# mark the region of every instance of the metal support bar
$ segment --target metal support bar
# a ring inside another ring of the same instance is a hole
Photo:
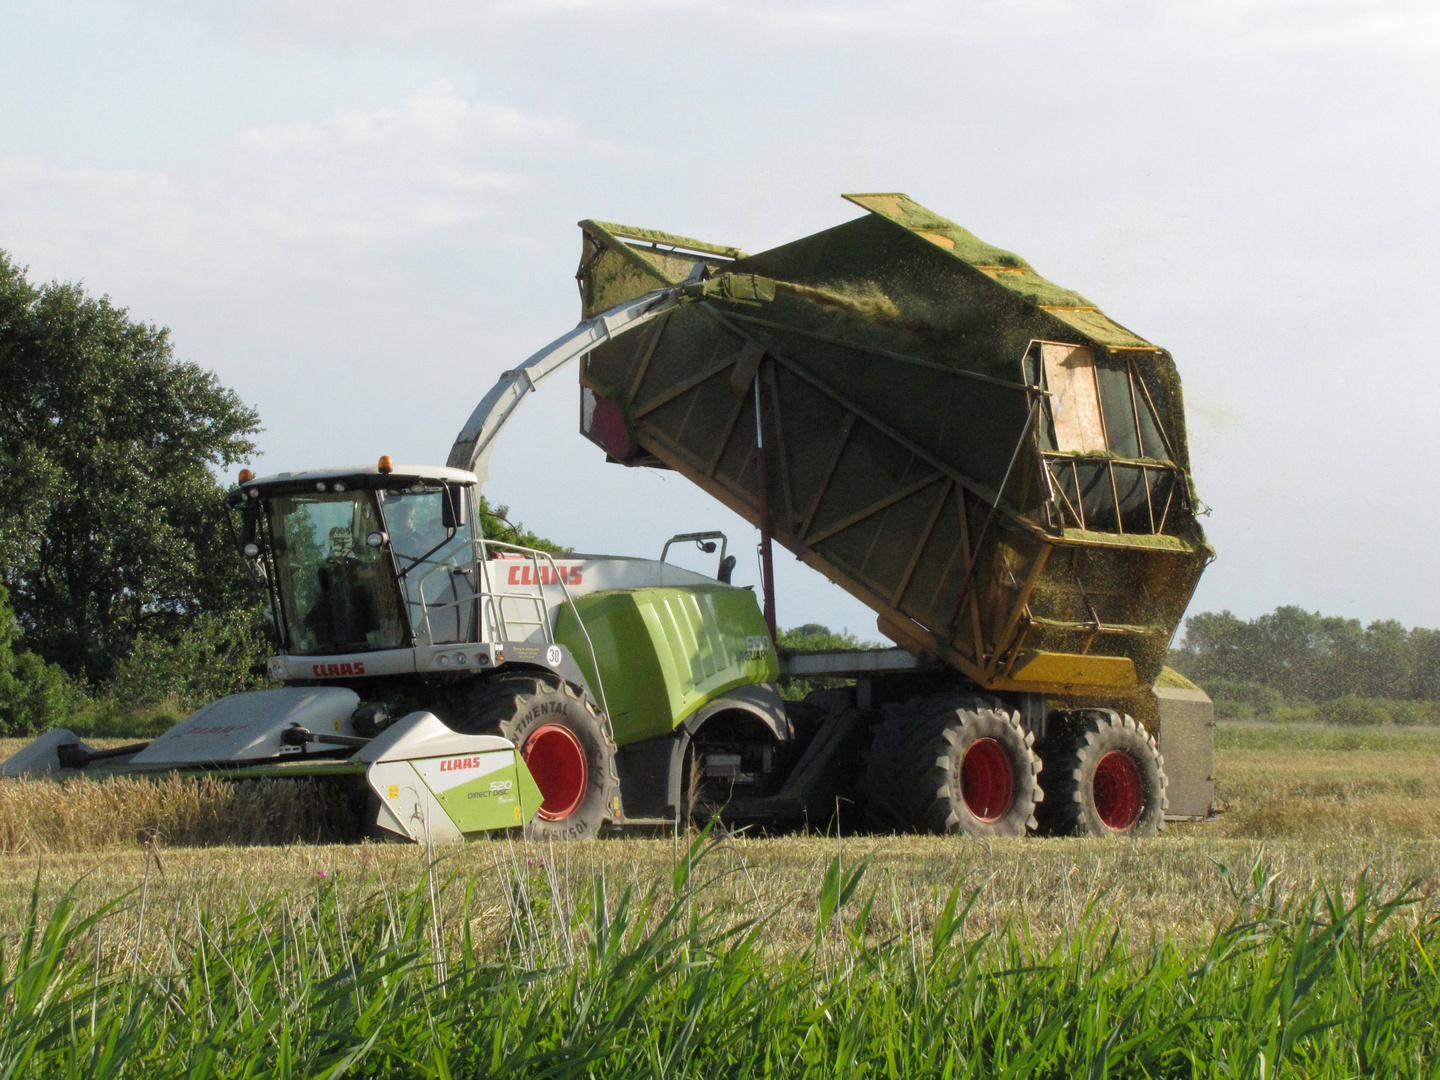
[[[848,412],[845,417],[834,449],[828,462],[810,507],[804,519],[800,524],[799,531],[802,535],[808,531],[824,497],[848,442],[855,420],[854,414]]]
[[[803,381],[930,466],[954,479],[956,483],[972,491],[988,504],[998,506],[1000,501],[998,494],[943,461],[855,402],[842,395],[804,368],[771,349],[768,354],[772,360]],[[743,336],[743,332],[733,324],[731,315],[723,314],[707,303],[700,303],[699,308],[724,326]],[[1038,536],[1048,537],[1044,530],[1028,518],[1011,509],[1005,509],[1006,515],[1022,527]],[[1030,417],[1026,427],[1033,421],[1034,405]]]
[[[1032,567],[1024,582],[1019,586],[1015,605],[1002,630],[995,638],[995,651],[990,670],[992,675],[999,670],[1001,660],[1006,652],[1010,637],[1019,624],[1028,607],[1028,598],[1048,559],[1052,548],[1048,545],[1041,547]]]
[[[62,768],[82,769],[94,761],[120,757],[138,753],[149,746],[150,742],[138,743],[114,748],[97,750],[84,748],[78,743],[62,743],[56,747],[57,760]]]
[[[764,448],[760,378],[757,370],[754,382],[756,437],[755,461],[757,478],[756,483],[757,507],[761,537],[761,552],[764,618],[772,640],[778,642],[777,638],[771,519],[768,495],[768,481]]]
[[[356,737],[333,734],[313,733],[296,723],[292,723],[281,732],[281,742],[285,745],[302,746],[306,744],[326,744],[356,748],[367,745],[371,740],[363,737]]]
[[[920,479],[853,513],[820,531],[803,538],[802,542],[807,546],[813,546],[878,513],[933,484],[948,479],[943,474],[933,473]]]
[[[891,597],[891,607],[897,607],[905,593],[933,532],[945,503],[954,487],[954,482],[947,479],[929,517],[898,584]]]
[[[727,356],[719,362],[684,380],[641,405],[635,405],[632,414],[632,421],[637,421],[648,414],[732,367],[734,362],[734,356]]]
[[[870,354],[888,358],[952,375],[1013,390],[1049,394],[1028,385],[926,359],[854,342],[745,314],[730,312],[730,318],[790,334],[804,337]]]

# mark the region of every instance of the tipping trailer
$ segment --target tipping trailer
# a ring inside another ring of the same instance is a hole
[[[1162,667],[1169,642],[1212,553],[1197,518],[1180,382],[1170,354],[1111,319],[1086,297],[1048,281],[1019,256],[988,244],[900,193],[846,195],[866,216],[756,255],[648,230],[584,220],[580,284],[584,315],[659,288],[723,277],[728,285],[588,354],[581,370],[581,428],[615,463],[674,469],[760,529],[769,626],[774,627],[770,539],[874,609],[880,631],[902,648],[887,653],[789,657],[789,673],[851,677],[851,691],[816,695],[830,722],[870,723],[873,737],[853,792],[877,827],[990,833],[1155,831],[1165,818],[1203,817],[1212,809],[1212,711],[1205,693]]]

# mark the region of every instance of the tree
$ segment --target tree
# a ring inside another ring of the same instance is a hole
[[[1440,630],[1417,628],[1411,630],[1411,640],[1415,655],[1415,673],[1412,697],[1423,700],[1440,700]]]
[[[835,633],[822,624],[811,623],[778,632],[778,648],[799,652],[862,649],[878,647],[873,643],[863,642],[856,636],[848,632]]]
[[[253,454],[258,415],[198,364],[174,360],[168,330],[132,320],[106,297],[92,298],[77,284],[32,285],[4,252],[0,252],[0,475],[0,569],[28,648],[91,682],[108,678],[138,637],[173,637],[202,610],[217,616],[254,607],[256,599],[237,566],[223,518],[222,491],[211,469],[228,467]]]
[[[1408,630],[1396,620],[1374,621],[1365,628],[1362,639],[1363,662],[1360,668],[1358,692],[1363,697],[1408,698],[1411,694],[1415,679],[1415,645]]]
[[[503,505],[492,506],[482,494],[479,501],[478,516],[483,536],[487,539],[547,552],[556,555],[569,553],[572,549],[557,544],[526,529],[523,524],[512,523],[508,517],[510,507]]]
[[[811,623],[779,631],[776,642],[778,649],[793,652],[810,652],[863,649],[879,647],[878,643],[862,641],[849,631],[835,632],[821,624]],[[846,685],[844,680],[824,677],[806,678],[782,676],[779,683],[782,696],[788,700],[802,700],[810,691],[836,688]]]

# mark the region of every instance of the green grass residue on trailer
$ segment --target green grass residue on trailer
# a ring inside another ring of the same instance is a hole
[[[1164,687],[1177,689],[1200,690],[1199,686],[1179,672],[1167,666],[1162,667],[1154,685],[1158,687]]]

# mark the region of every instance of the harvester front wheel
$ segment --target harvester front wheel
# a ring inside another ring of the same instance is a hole
[[[615,746],[592,702],[576,687],[556,677],[542,674],[502,674],[454,695],[444,720],[455,730],[468,734],[498,734],[517,745],[544,798],[538,813],[526,827],[526,835],[535,839],[583,839],[596,837],[605,823],[619,816],[619,784]]]
[[[1035,806],[1044,797],[1038,779],[1042,764],[1033,749],[1033,735],[1023,729],[1017,716],[996,700],[972,695],[941,694],[885,708],[885,720],[877,727],[865,771],[864,791],[870,827],[883,831],[917,831],[985,836],[1021,836],[1036,825]]]
[[[1108,708],[1078,712],[1062,719],[1058,730],[1046,741],[1046,797],[1040,814],[1045,831],[1059,835],[1104,836],[1152,836],[1160,831],[1168,804],[1167,785],[1163,759],[1153,736],[1134,718]]]

